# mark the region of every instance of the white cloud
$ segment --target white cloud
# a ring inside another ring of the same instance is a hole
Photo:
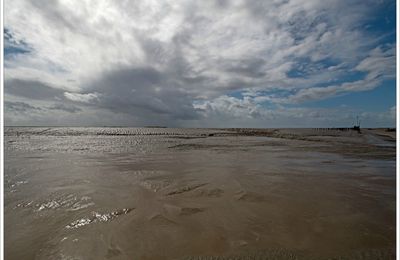
[[[334,108],[287,108],[282,106],[278,106],[274,108],[267,108],[257,105],[252,98],[248,97],[243,99],[232,97],[222,96],[212,101],[208,101],[200,104],[196,104],[196,108],[206,114],[206,118],[196,122],[196,126],[221,127],[294,127],[352,127],[356,116],[360,117],[363,127],[394,127],[396,118],[396,107],[392,107],[386,111],[374,112],[367,112],[346,106],[341,106]]]
[[[66,98],[72,101],[86,103],[92,103],[99,100],[99,96],[98,93],[89,93],[85,94],[73,93],[65,92],[64,95]]]
[[[264,116],[266,115],[265,111],[250,98],[246,97],[242,99],[226,96],[222,96],[217,98],[212,101],[207,101],[203,103],[195,103],[194,107],[205,114],[206,117],[210,116],[210,114],[217,115],[223,115],[226,119],[226,117],[247,118],[259,118],[261,115],[261,111],[263,111]]]

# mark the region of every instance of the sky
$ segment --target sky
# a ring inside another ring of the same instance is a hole
[[[53,0],[4,0],[4,89],[5,125],[44,126],[148,126],[189,127],[352,127],[358,115],[363,127],[393,127],[396,123],[396,0],[204,0],[200,1],[190,0]]]

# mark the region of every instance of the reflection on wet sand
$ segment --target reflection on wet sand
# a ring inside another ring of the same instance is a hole
[[[384,135],[384,130],[372,130],[359,133],[334,131],[319,132],[303,129],[260,130],[224,129],[61,128],[7,128],[6,132],[5,177],[5,259],[393,259],[395,250],[396,204],[395,147],[394,138]]]

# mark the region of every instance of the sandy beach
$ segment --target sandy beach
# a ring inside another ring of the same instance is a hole
[[[70,128],[6,127],[5,132],[5,246],[5,260],[20,259],[394,259],[396,238],[396,146],[395,133],[382,129],[361,129],[361,133],[352,130],[318,129],[184,129],[162,128]]]

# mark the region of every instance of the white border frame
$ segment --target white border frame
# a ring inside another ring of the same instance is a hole
[[[0,173],[0,204],[0,234],[0,259],[4,259],[4,108],[4,49],[4,22],[3,24],[4,18],[4,4],[3,0],[0,0],[0,16],[1,14],[0,25],[1,29],[0,36],[0,44],[1,48],[0,55],[1,64],[0,73],[0,77],[1,81],[0,86],[0,135],[0,145],[1,149],[0,154],[0,168],[1,166]]]
[[[0,26],[1,30],[0,35],[0,44],[1,48],[0,55],[0,62],[1,66],[0,71],[0,113],[0,184],[0,254],[0,259],[4,259],[4,1],[0,0]],[[400,260],[400,247],[399,249],[400,242],[399,229],[400,219],[399,204],[400,194],[399,189],[400,185],[399,170],[400,170],[399,163],[400,156],[399,155],[399,140],[400,136],[399,107],[400,102],[399,83],[399,60],[399,46],[400,42],[399,37],[399,32],[400,22],[399,15],[400,11],[399,4],[399,0],[397,0],[396,3],[396,259]]]

